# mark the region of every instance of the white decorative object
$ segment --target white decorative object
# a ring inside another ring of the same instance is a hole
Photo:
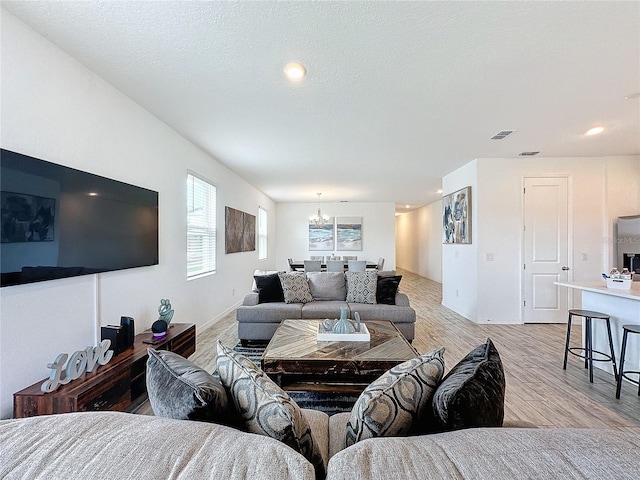
[[[334,333],[333,330],[327,330],[321,322],[318,326],[317,341],[345,341],[368,342],[370,341],[370,333],[365,323],[360,323],[360,332],[350,333]]]
[[[102,340],[96,347],[88,346],[84,351],[76,351],[67,362],[68,354],[62,353],[57,356],[54,362],[46,366],[51,369],[50,378],[43,383],[40,390],[45,393],[49,393],[54,391],[61,385],[65,385],[81,376],[85,371],[90,372],[95,368],[96,364],[103,365],[107,364],[113,356],[113,350],[109,350],[111,342],[109,339]]]

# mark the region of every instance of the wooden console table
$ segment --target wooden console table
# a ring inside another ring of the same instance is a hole
[[[186,358],[195,352],[196,338],[196,330],[194,324],[171,324],[168,334],[156,345],[147,344],[142,342],[153,338],[150,330],[136,335],[134,345],[113,358],[105,366],[100,366],[50,393],[43,393],[40,388],[45,379],[14,394],[14,418],[83,411],[107,410],[118,411],[132,411],[139,407],[147,398],[146,391],[146,365],[148,348],[172,351]]]

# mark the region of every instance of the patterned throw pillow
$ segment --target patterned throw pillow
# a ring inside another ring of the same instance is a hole
[[[377,280],[378,276],[376,271],[364,272],[353,272],[347,271],[345,274],[347,282],[347,292],[346,301],[352,303],[376,304],[376,300]]]
[[[504,419],[505,377],[500,356],[490,337],[486,343],[478,346],[460,361],[444,378],[434,394],[431,403],[433,418],[427,417],[429,423],[435,424],[423,426],[423,431],[445,431],[475,427],[498,427],[502,425]]]
[[[173,352],[148,349],[149,356],[146,367],[146,380],[148,396],[155,416],[177,419],[187,419],[229,424],[234,424],[233,420],[230,416],[233,410],[227,399],[227,394],[220,380],[194,364],[185,358]]]
[[[284,294],[284,301],[287,303],[308,303],[314,300],[310,291],[309,284],[305,272],[278,272]]]
[[[412,430],[415,421],[430,404],[431,397],[441,379],[444,372],[444,347],[395,366],[369,385],[360,396],[352,409],[345,433],[345,448],[367,438],[406,435]]]
[[[244,356],[228,348],[218,341],[216,362],[222,383],[229,392],[237,412],[244,421],[246,431],[271,437],[284,443],[299,452],[313,464],[318,478],[325,478],[325,467],[320,451],[312,435],[310,425],[295,402],[263,372]]]

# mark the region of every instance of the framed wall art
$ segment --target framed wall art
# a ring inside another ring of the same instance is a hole
[[[313,220],[309,219],[308,228],[309,251],[330,251],[334,250],[334,217],[329,217],[329,219],[323,223],[317,223]]]
[[[443,197],[443,244],[471,244],[471,187],[468,186]]]
[[[227,206],[225,208],[225,254],[241,252],[255,251],[256,221],[256,216]]]
[[[336,250],[341,251],[361,251],[363,246],[362,217],[338,217],[336,223],[336,242],[337,240]]]

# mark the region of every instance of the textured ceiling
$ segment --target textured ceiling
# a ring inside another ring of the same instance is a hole
[[[487,157],[517,157],[522,151],[539,151],[546,157],[640,154],[640,99],[623,98],[640,90],[640,2],[334,2],[56,1],[2,1],[2,6],[149,111],[278,202],[317,202],[316,192],[322,192],[322,201],[380,201],[417,205],[437,200],[442,177],[475,158]],[[281,68],[290,61],[303,62],[309,73],[302,83],[293,84],[284,79]],[[598,123],[608,129],[599,137],[583,137],[585,131]],[[505,128],[516,132],[500,142],[488,138]]]

